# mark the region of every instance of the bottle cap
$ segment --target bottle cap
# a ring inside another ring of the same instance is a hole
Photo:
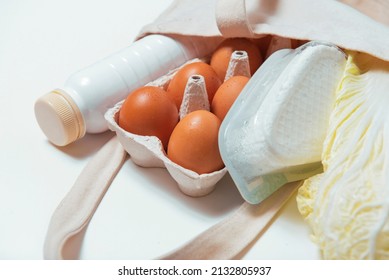
[[[44,95],[37,100],[35,104],[35,116],[40,127],[45,134],[49,141],[58,146],[65,146],[81,138],[85,135],[85,123],[81,113],[78,107],[71,98],[63,90],[57,89]]]

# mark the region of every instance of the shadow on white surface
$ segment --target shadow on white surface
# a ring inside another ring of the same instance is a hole
[[[114,133],[110,131],[108,131],[98,134],[87,134],[82,138],[75,142],[63,147],[59,147],[52,144],[51,145],[55,147],[60,151],[67,154],[72,157],[79,159],[94,155],[98,150],[114,136]]]
[[[228,173],[217,183],[214,191],[206,196],[200,197],[191,197],[181,192],[175,180],[170,175],[166,169],[162,168],[147,168],[138,166],[129,159],[124,165],[132,165],[131,168],[134,168],[138,174],[146,180],[144,187],[149,189],[154,192],[158,192],[164,199],[173,200],[172,203],[182,204],[183,206],[193,208],[196,212],[198,211],[205,215],[216,216],[224,215],[240,206],[243,202],[243,201],[230,176]]]

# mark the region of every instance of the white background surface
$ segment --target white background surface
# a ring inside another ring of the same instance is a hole
[[[88,135],[83,139],[65,148],[57,148],[48,142],[35,121],[33,106],[38,97],[63,84],[70,74],[130,44],[142,26],[150,22],[170,4],[170,0],[145,0],[141,1],[115,0],[106,1],[76,0],[61,1],[57,0],[0,0],[0,223],[0,259],[42,259],[44,238],[52,214],[90,158],[113,135],[110,131],[99,135]],[[222,179],[213,193],[204,198],[191,198],[180,193],[174,181],[164,169],[146,169],[135,166],[131,160],[127,160],[100,205],[87,230],[81,254],[81,259],[153,259],[179,246],[228,215],[243,202],[229,175]],[[295,199],[291,199],[268,230],[243,257],[247,259],[314,259],[319,257],[316,246],[309,240],[309,230],[298,213]]]

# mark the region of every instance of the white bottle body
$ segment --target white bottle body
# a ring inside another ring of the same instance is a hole
[[[159,77],[189,60],[198,57],[202,57],[208,55],[217,45],[219,39],[187,38],[174,39],[163,35],[149,35],[135,42],[128,47],[70,76],[61,89],[67,93],[73,100],[79,109],[83,118],[88,133],[100,133],[108,129],[104,116],[105,112],[116,103],[122,100],[135,89]]]

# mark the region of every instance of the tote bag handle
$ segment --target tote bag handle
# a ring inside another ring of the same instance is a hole
[[[219,30],[223,37],[253,37],[253,32],[249,23],[246,10],[245,0],[219,0],[216,4],[216,9],[215,13],[217,26]]]
[[[127,154],[115,136],[103,146],[85,167],[68,193],[59,205],[52,216],[47,233],[44,248],[44,259],[78,259],[82,241],[85,231],[99,204],[110,185],[126,159]],[[234,259],[257,238],[263,233],[287,200],[293,195],[299,184],[295,182],[284,186],[259,205],[251,205],[245,202],[230,216],[210,228],[183,246],[161,257],[161,259]]]

